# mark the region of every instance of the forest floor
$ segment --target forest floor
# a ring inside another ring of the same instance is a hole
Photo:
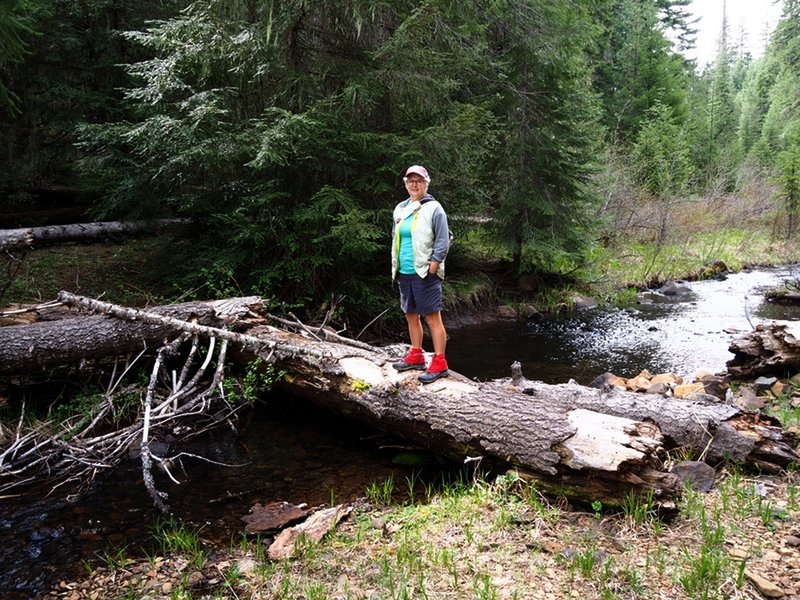
[[[426,489],[426,498],[402,491],[399,482],[377,482],[355,505],[352,513],[320,542],[299,544],[296,558],[273,562],[266,557],[266,541],[244,537],[224,549],[204,542],[201,531],[161,531],[164,552],[144,558],[129,558],[124,547],[87,564],[85,577],[61,581],[48,596],[77,600],[85,598],[190,599],[201,598],[322,600],[331,598],[628,599],[800,598],[800,471],[771,476],[747,473],[732,465],[718,465],[717,483],[710,493],[685,492],[673,514],[660,514],[645,500],[632,500],[621,508],[574,506],[562,498],[545,497],[512,476],[479,478]],[[729,268],[799,262],[800,250],[795,241],[778,237],[779,220],[766,214],[757,202],[746,203],[723,198],[677,207],[671,213],[668,237],[643,224],[654,222],[644,207],[641,214],[629,217],[631,235],[621,233],[594,253],[580,286],[546,291],[538,300],[549,306],[563,305],[575,291],[612,301],[629,290],[672,279],[698,276],[704,266],[721,259]],[[5,303],[49,301],[62,289],[136,306],[173,302],[198,291],[180,288],[180,265],[174,261],[176,240],[162,238],[44,248],[25,255],[3,295]],[[527,300],[519,289],[509,289],[507,298]],[[455,303],[468,309],[469,300]],[[161,266],[157,278],[152,265]]]
[[[277,562],[267,559],[266,542],[243,538],[226,549],[206,546],[196,532],[161,533],[168,542],[165,553],[134,561],[121,553],[96,562],[82,579],[59,582],[48,597],[68,598],[233,599],[276,599],[285,600],[434,598],[439,599],[647,599],[800,598],[800,474],[795,472],[776,477],[747,475],[732,465],[720,470],[715,488],[709,494],[686,490],[674,515],[659,515],[649,503],[631,501],[615,512],[599,505],[583,508],[540,496],[536,489],[507,474],[489,482],[481,480],[431,489],[428,499],[385,502],[392,483],[375,486],[344,521],[319,542],[298,543],[295,557]]]

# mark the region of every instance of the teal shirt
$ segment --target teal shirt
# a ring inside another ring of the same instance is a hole
[[[404,274],[415,274],[416,272],[414,265],[414,258],[411,233],[412,223],[414,215],[410,215],[399,224],[400,247],[399,254],[399,273]]]

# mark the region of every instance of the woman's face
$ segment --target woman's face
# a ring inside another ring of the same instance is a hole
[[[405,178],[405,185],[411,199],[418,202],[426,193],[428,188],[428,184],[423,177],[417,174],[413,173]]]

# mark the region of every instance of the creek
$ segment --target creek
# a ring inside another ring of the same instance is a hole
[[[548,317],[525,323],[506,321],[467,326],[449,331],[448,359],[453,370],[480,380],[510,376],[510,363],[520,360],[526,377],[556,384],[572,379],[585,384],[606,370],[627,378],[644,369],[690,376],[700,369],[721,372],[732,355],[727,350],[732,338],[761,322],[800,320],[800,307],[765,303],[762,292],[798,276],[798,266],[744,271],[721,280],[685,283],[685,294],[669,295],[653,292],[642,294],[638,305],[624,309],[594,309]],[[398,450],[393,441],[339,418],[324,414],[294,398],[276,397],[256,406],[239,436],[227,429],[205,437],[186,450],[221,463],[243,465],[233,469],[189,459],[173,470],[181,484],[172,483],[163,473],[157,479],[158,488],[169,493],[168,503],[174,515],[211,543],[225,548],[243,537],[244,523],[240,520],[254,503],[281,501],[314,505],[353,501],[364,495],[368,485],[393,480],[396,494],[409,494],[423,482],[435,480],[445,467],[434,464],[426,468],[397,465]],[[45,595],[57,581],[74,579],[87,563],[99,564],[122,551],[128,557],[159,554],[153,532],[159,520],[142,482],[139,460],[133,460],[110,473],[98,475],[88,492],[71,501],[58,491],[40,502],[30,497],[0,498],[0,587],[3,599],[27,599]]]
[[[450,332],[447,351],[448,362],[455,371],[482,379],[510,377],[510,364],[519,360],[526,378],[552,383],[562,383],[572,379],[584,385],[607,371],[623,377],[633,377],[646,368],[652,373],[671,372],[684,377],[692,377],[697,371],[725,372],[727,361],[734,357],[728,350],[731,340],[761,323],[800,321],[800,305],[782,305],[764,301],[764,291],[800,278],[800,265],[776,268],[748,270],[729,275],[724,279],[679,283],[685,294],[667,294],[651,291],[640,294],[638,304],[630,308],[590,309],[545,317],[525,323],[504,321],[461,327]]]

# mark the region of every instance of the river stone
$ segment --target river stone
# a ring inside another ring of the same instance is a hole
[[[581,296],[577,294],[573,294],[572,300],[574,307],[578,310],[586,310],[596,308],[599,304],[594,300]]]
[[[770,389],[778,380],[776,377],[759,376],[752,384],[757,394],[763,393]]]
[[[677,282],[669,282],[657,290],[662,294],[670,296],[685,295],[691,294],[691,290],[688,286],[682,285]]]
[[[726,398],[726,392],[730,387],[728,382],[724,378],[711,374],[705,374],[697,380],[704,384],[704,393],[714,396],[718,399],[724,401]]]
[[[542,314],[533,306],[529,304],[522,304],[519,309],[519,313],[521,317],[527,320],[540,320],[544,318]]]
[[[626,388],[626,381],[610,372],[607,372],[598,376],[589,383],[587,386],[605,391],[609,391],[613,386],[624,391]]]
[[[647,390],[651,384],[649,379],[645,377],[639,376],[627,380],[626,385],[627,389],[637,392],[641,392]]]
[[[669,386],[672,385],[678,385],[683,383],[683,379],[675,374],[673,373],[659,373],[651,378],[651,384],[656,384],[663,383]]]
[[[518,315],[516,310],[512,307],[507,305],[502,305],[497,307],[496,312],[496,316],[501,319],[516,319]]]
[[[696,491],[703,492],[710,492],[714,485],[716,472],[711,466],[701,461],[684,461],[674,465],[670,471],[676,475],[680,482]]]
[[[738,394],[734,402],[735,406],[746,411],[754,411],[762,409],[765,405],[765,402],[762,398],[758,397],[750,387],[744,386],[739,389]]]
[[[745,568],[744,574],[746,578],[749,579],[762,595],[769,598],[779,598],[785,595],[782,589],[762,576]]]
[[[670,386],[666,383],[662,382],[658,382],[650,385],[646,390],[645,393],[650,394],[655,394],[665,396],[670,392]]]
[[[250,514],[246,515],[240,519],[246,523],[246,532],[252,534],[282,529],[291,523],[295,522],[306,517],[310,511],[306,508],[288,503],[279,501],[270,503],[263,507],[260,503],[255,504],[250,510]]]
[[[674,388],[673,395],[678,398],[685,398],[695,393],[703,393],[705,388],[702,383],[696,382],[695,383],[683,384],[678,385]]]

